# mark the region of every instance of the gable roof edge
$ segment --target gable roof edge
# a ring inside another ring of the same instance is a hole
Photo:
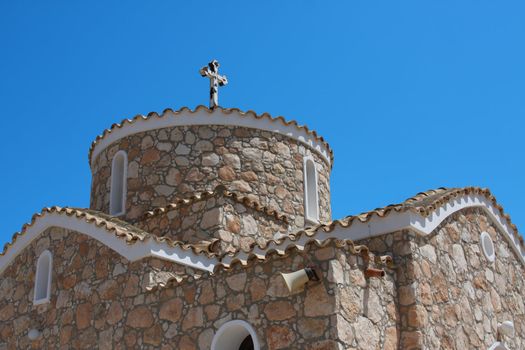
[[[431,233],[447,218],[457,212],[464,209],[477,207],[482,209],[492,220],[509,244],[518,257],[521,263],[525,265],[525,248],[516,227],[512,224],[508,215],[504,213],[503,208],[496,203],[494,197],[481,192],[466,194],[452,199],[435,210],[428,216],[424,217],[418,213],[411,213],[411,228],[419,234],[427,235]]]
[[[330,238],[342,240],[348,239],[355,241],[376,237],[406,229],[423,236],[430,235],[444,220],[460,210],[477,207],[483,209],[496,225],[520,261],[525,265],[525,248],[515,225],[511,223],[510,218],[488,190],[472,187],[449,190],[440,198],[447,200],[434,202],[419,207],[413,206],[400,206],[396,205],[378,209],[358,215],[304,229],[281,239],[269,241],[265,246],[252,245],[249,251],[239,251],[222,257],[221,265],[228,267],[236,261],[246,264],[250,258],[265,259],[266,255],[275,252],[280,255],[284,254],[288,248],[294,247],[303,250],[306,245],[313,241],[319,244]],[[424,197],[427,193],[420,193],[415,198]],[[435,191],[428,191],[432,196],[436,195]],[[444,194],[446,189],[440,189]]]
[[[89,236],[107,246],[131,262],[150,257],[155,257],[208,272],[212,272],[217,262],[215,257],[193,251],[179,245],[171,245],[166,241],[159,241],[152,239],[148,236],[138,244],[132,244],[128,237],[124,238],[116,234],[103,224],[94,220],[88,220],[80,215],[69,215],[63,210],[44,210],[42,214],[34,216],[31,224],[25,225],[21,233],[15,234],[12,242],[7,245],[0,257],[0,273],[2,273],[27,246],[43,232],[50,227],[59,227],[75,231]]]

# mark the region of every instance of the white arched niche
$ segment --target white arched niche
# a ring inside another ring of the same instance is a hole
[[[47,303],[50,301],[51,289],[52,267],[52,254],[47,250],[41,253],[37,261],[35,281],[34,288],[34,294],[33,303],[37,305],[40,304]]]
[[[260,345],[255,331],[251,325],[245,321],[241,320],[234,320],[226,323],[221,326],[215,335],[212,341],[211,350],[260,350]]]
[[[127,185],[127,167],[128,163],[126,151],[120,151],[115,154],[112,161],[111,178],[110,201],[110,214],[117,216],[125,214],[125,208]]]
[[[490,236],[487,232],[483,231],[481,234],[480,238],[480,242],[482,249],[483,252],[485,256],[489,261],[490,262],[494,262],[495,260],[495,249],[494,244]]]
[[[314,159],[310,156],[306,156],[304,159],[304,167],[303,171],[304,177],[304,204],[305,220],[311,223],[318,223],[319,221],[318,187],[318,179],[316,167]]]

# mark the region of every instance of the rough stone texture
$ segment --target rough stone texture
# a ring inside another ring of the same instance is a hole
[[[312,155],[316,163],[318,174],[320,220],[331,221],[329,182],[330,169],[326,162],[315,152],[308,147],[280,134],[247,128],[226,126],[190,126],[153,130],[132,135],[122,139],[109,146],[98,155],[92,167],[93,176],[90,208],[108,213],[109,204],[111,165],[113,156],[120,150],[126,150],[128,157],[128,178],[126,211],[125,220],[135,223],[139,222],[145,212],[168,204],[178,198],[186,198],[198,192],[213,190],[218,184],[223,184],[229,189],[247,194],[263,204],[289,216],[291,227],[304,227],[304,203],[303,160],[305,155]]]
[[[220,269],[212,276],[168,262],[150,258],[131,263],[100,243],[82,234],[58,228],[49,228],[17,256],[0,277],[0,349],[55,348],[59,349],[82,348],[207,349],[219,327],[230,320],[242,319],[254,326],[262,349],[452,349],[487,348],[495,342],[498,322],[514,321],[517,337],[505,339],[510,349],[524,349],[525,318],[523,267],[501,234],[480,209],[467,209],[452,215],[427,238],[403,231],[364,241],[375,254],[392,254],[397,268],[382,278],[365,278],[363,272],[367,262],[362,257],[353,255],[333,242],[323,247],[312,245],[303,253],[292,249],[285,258],[273,256],[264,262],[253,262],[246,267],[236,265],[230,270]],[[53,253],[53,274],[50,303],[36,306],[32,303],[36,260],[46,248]],[[309,265],[316,265],[322,273],[322,282],[309,283],[302,292],[290,295],[279,273],[295,271]],[[490,263],[483,254],[479,243],[480,231],[489,232],[495,244],[496,262]],[[26,333],[31,327],[42,330],[42,337],[31,344]],[[177,276],[186,276],[180,284],[168,284],[151,290],[146,289]]]
[[[24,250],[2,274],[0,280],[0,349],[47,348],[85,348],[98,346],[102,348],[125,348],[123,338],[133,339],[133,344],[159,344],[159,337],[165,337],[162,329],[155,327],[160,315],[164,315],[158,295],[154,308],[148,299],[150,294],[145,288],[151,273],[156,273],[160,270],[169,272],[173,275],[195,275],[194,270],[156,259],[146,259],[139,262],[131,263],[104,245],[82,234],[59,228],[49,228]],[[34,281],[38,256],[47,248],[53,255],[53,270],[50,304],[33,305]],[[32,328],[42,329],[43,333],[42,340],[30,344],[26,332]]]
[[[321,248],[312,245],[307,253],[292,252],[288,257],[271,259],[263,263],[253,264],[246,268],[238,266],[230,270],[220,270],[214,275],[204,275],[197,279],[190,278],[177,285],[170,285],[150,291],[145,288],[150,282],[151,274],[160,273],[195,275],[193,270],[156,259],[152,259],[131,263],[89,237],[63,229],[51,228],[24,250],[2,275],[0,306],[2,321],[0,325],[0,348],[56,348],[60,349],[96,347],[111,349],[137,348],[152,349],[207,349],[217,329],[231,319],[244,319],[255,327],[262,349],[310,349],[369,348],[359,327],[370,327],[367,332],[374,335],[374,344],[380,346],[390,340],[382,333],[382,327],[389,325],[395,328],[395,315],[388,315],[383,308],[393,300],[392,275],[384,279],[365,282],[362,261],[334,244]],[[48,248],[53,254],[53,278],[50,304],[32,306],[34,270],[38,254]],[[311,264],[319,266],[323,275],[322,282],[309,284],[303,292],[290,296],[279,273],[294,271]],[[31,345],[25,332],[32,326],[42,330],[42,337]],[[353,293],[356,304],[349,308],[344,296]],[[334,276],[334,264],[341,265],[341,274]],[[76,283],[71,289],[70,280],[73,275]],[[358,316],[348,313],[348,309],[354,310]],[[119,286],[115,293],[111,292],[114,285]],[[354,323],[357,318],[362,324]]]
[[[333,279],[337,287],[334,291],[337,301],[338,326],[334,331],[345,348],[368,349],[385,349],[390,342],[397,350],[397,340],[383,331],[389,327],[395,331],[398,327],[399,316],[397,310],[389,310],[396,302],[395,275],[391,273],[382,278],[375,278],[365,279],[361,267],[363,263],[362,258],[347,254],[343,250],[334,249],[335,259],[331,260]],[[319,310],[327,308],[321,302],[317,302]],[[336,339],[333,335],[331,339]]]
[[[290,232],[290,228],[286,221],[244,205],[230,198],[218,194],[213,197],[176,208],[167,212],[142,220],[137,226],[151,233],[190,243],[194,243],[205,240],[220,239],[219,250],[223,252],[229,252],[241,249],[247,250],[254,243],[264,246],[268,240],[275,239],[279,236]]]
[[[448,217],[430,236],[420,237],[413,233],[400,232],[365,242],[378,253],[393,252],[398,269],[396,279],[398,294],[397,306],[399,315],[400,327],[399,341],[402,349],[446,349],[489,348],[496,340],[498,323],[509,320],[514,322],[517,335],[525,333],[525,306],[523,301],[524,275],[524,268],[505,239],[481,209],[467,209]],[[482,230],[488,232],[493,240],[496,253],[496,261],[491,263],[485,258],[479,241]],[[524,337],[518,336],[514,338],[504,338],[510,349],[520,349],[525,347]],[[390,338],[394,338],[392,329]]]

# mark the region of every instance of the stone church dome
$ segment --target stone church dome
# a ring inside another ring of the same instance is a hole
[[[178,111],[166,110],[160,115],[152,113],[115,124],[93,142],[89,155],[93,179],[92,183],[90,208],[121,217],[130,222],[139,222],[146,212],[169,205],[179,199],[215,189],[217,185],[224,185],[226,189],[240,193],[261,205],[286,215],[291,226],[298,228],[310,223],[331,221],[329,178],[332,164],[332,152],[327,143],[314,132],[294,121],[288,123],[281,117],[273,118],[267,114],[257,115],[253,112],[243,112],[237,109],[209,108],[200,106],[193,110],[184,108]],[[307,184],[308,170],[311,178],[310,213],[304,208],[308,203]]]
[[[320,136],[293,121],[218,106],[217,87],[228,83],[226,77],[218,75],[218,62],[213,60],[199,72],[210,79],[210,106],[138,116],[114,125],[95,140],[88,155],[93,177],[90,208],[49,207],[34,215],[0,252],[0,349],[125,348],[199,350],[268,350],[291,349],[319,350],[360,349],[523,349],[525,345],[525,306],[522,299],[525,286],[525,240],[489,190],[475,187],[435,189],[423,192],[398,203],[332,221],[330,203],[330,176],[333,160],[331,149]]]

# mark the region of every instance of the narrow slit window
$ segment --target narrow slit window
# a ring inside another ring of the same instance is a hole
[[[314,160],[310,157],[305,158],[304,165],[304,189],[305,217],[307,221],[314,222],[319,222],[319,217],[318,194],[317,175],[316,168]]]
[[[118,151],[114,157],[112,163],[111,179],[110,202],[110,214],[118,216],[119,215],[123,215],[125,212],[125,207],[127,184],[127,154],[123,151]]]
[[[52,268],[52,254],[46,249],[39,257],[37,262],[35,282],[34,293],[34,304],[39,304],[46,303],[50,301],[51,286]]]

